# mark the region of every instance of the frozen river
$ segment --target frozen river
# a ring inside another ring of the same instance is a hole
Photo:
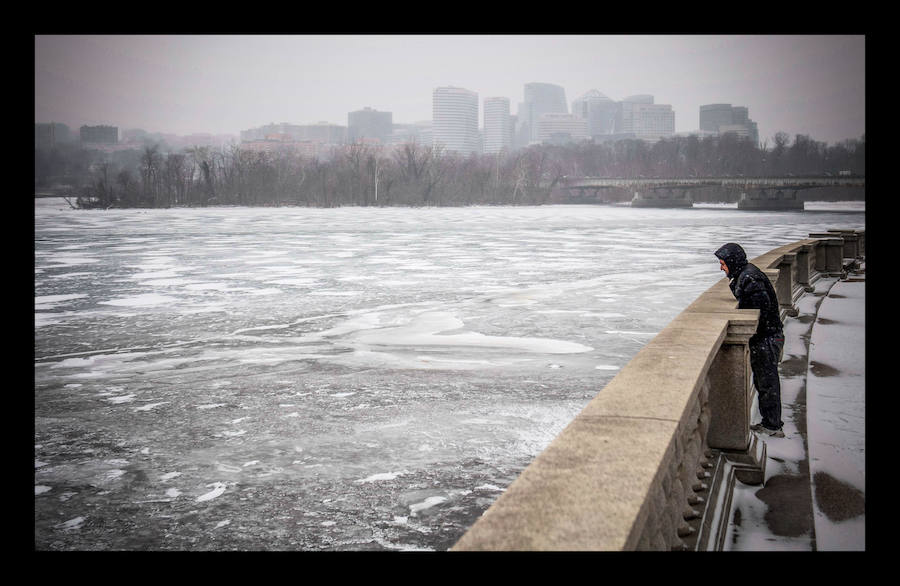
[[[712,252],[727,241],[741,242],[751,257],[826,228],[865,228],[862,202],[803,212],[744,212],[728,206],[673,210],[604,206],[429,208],[232,208],[78,211],[55,199],[35,200],[34,352],[35,360],[35,547],[41,549],[192,550],[446,550],[631,357],[689,303],[722,276]]]

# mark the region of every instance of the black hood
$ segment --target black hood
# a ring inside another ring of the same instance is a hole
[[[735,243],[727,243],[721,247],[715,252],[715,256],[724,261],[729,271],[729,277],[734,278],[746,267],[747,263],[746,253],[741,246]]]

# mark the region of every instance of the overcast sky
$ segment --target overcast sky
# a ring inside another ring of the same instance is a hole
[[[697,130],[701,104],[722,103],[748,107],[750,118],[757,122],[761,142],[779,131],[806,135],[829,144],[865,134],[865,36],[675,35],[510,35],[456,35],[164,36],[35,36],[35,122],[63,122],[74,130],[83,124],[103,124],[183,135],[199,132],[231,134],[273,122],[307,124],[322,121],[346,125],[348,112],[368,107],[392,112],[395,124],[432,119],[432,89],[448,85],[467,88],[479,94],[479,126],[483,126],[483,101],[485,97],[508,96],[515,115],[526,82],[548,82],[564,87],[568,103],[593,88],[617,101],[634,94],[653,94],[656,103],[674,107],[676,132]]]

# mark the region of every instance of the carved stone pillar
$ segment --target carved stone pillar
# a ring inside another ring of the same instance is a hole
[[[707,446],[716,449],[728,449],[743,450],[748,447],[750,433],[749,429],[751,398],[751,387],[748,340],[755,332],[757,326],[758,310],[748,310],[749,317],[730,320],[726,336],[709,370],[710,388],[708,400],[710,415],[710,421],[707,433]]]
[[[818,239],[817,262],[817,270],[823,274],[840,275],[843,269],[844,240],[835,233],[811,233],[809,237]]]
[[[815,269],[814,264],[815,255],[813,245],[801,245],[796,252],[796,260],[795,271],[797,284],[801,285],[806,293],[815,290],[810,281],[811,276]]]
[[[764,481],[765,467],[765,444],[759,441],[750,431],[750,426],[753,391],[749,358],[749,340],[756,330],[758,319],[758,310],[741,310],[740,314],[729,321],[727,334],[709,370],[710,390],[708,400],[710,419],[707,435],[707,446],[721,453],[734,468],[735,477],[742,482],[750,484],[759,484]]]
[[[778,268],[779,272],[775,284],[775,288],[780,307],[786,311],[787,315],[794,316],[798,313],[793,304],[794,274],[794,265],[796,262],[796,253],[788,253],[783,256]]]
[[[816,273],[824,274],[826,265],[826,247],[823,240],[817,239],[816,243],[813,245],[814,249],[814,269]],[[810,234],[810,238],[817,238],[814,234]]]
[[[855,231],[843,229],[829,229],[828,232],[833,234],[842,238],[843,242],[843,258],[856,258],[860,257],[858,243],[859,237]]]
[[[843,239],[839,238],[835,238],[826,240],[826,271],[834,275],[837,275],[841,273],[843,269],[843,252],[844,250]]]

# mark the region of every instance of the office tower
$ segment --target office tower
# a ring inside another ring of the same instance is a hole
[[[508,98],[502,97],[493,97],[484,99],[484,120],[483,124],[484,132],[484,153],[498,153],[505,149],[509,150],[512,145],[512,119],[510,115],[510,103]]]
[[[361,110],[348,113],[348,142],[353,143],[361,140],[368,141],[376,141],[386,145],[390,140],[393,129],[392,113],[379,111],[367,107]]]
[[[577,116],[587,121],[587,133],[590,138],[615,133],[615,122],[618,104],[594,88],[572,102],[572,114]]]
[[[81,125],[79,135],[82,143],[93,144],[118,144],[118,127],[105,125],[91,126]]]
[[[568,142],[576,142],[588,139],[587,120],[576,115],[565,113],[546,113],[539,116],[537,123],[538,139],[541,143],[562,144]]]
[[[433,142],[435,146],[442,145],[448,151],[466,154],[478,152],[478,93],[466,89],[449,86],[435,88],[433,95]]]
[[[701,105],[699,109],[699,129],[705,131],[718,132],[719,125],[729,125],[733,123],[732,107],[731,104],[709,104],[707,105]]]
[[[749,111],[747,107],[741,106],[731,106],[731,104],[709,104],[700,106],[699,113],[700,130],[715,132],[721,135],[729,132],[737,134],[739,137],[746,138],[756,144],[758,143],[758,128],[756,123],[749,118]]]
[[[539,142],[537,122],[540,116],[547,113],[569,113],[565,97],[565,91],[561,86],[547,83],[532,82],[524,85],[524,102],[519,105],[518,120],[522,139],[527,140],[526,144],[521,146],[527,146],[527,143]]]
[[[655,140],[673,135],[675,130],[674,112],[671,105],[655,104],[653,96],[649,95],[639,95],[626,98],[620,103],[616,123],[618,133],[631,133],[637,138],[648,140]]]
[[[35,148],[48,149],[52,148],[62,143],[71,141],[69,128],[66,124],[51,122],[49,123],[35,123]]]
[[[748,124],[749,120],[749,112],[747,107],[739,106],[733,106],[732,109],[732,124]]]

